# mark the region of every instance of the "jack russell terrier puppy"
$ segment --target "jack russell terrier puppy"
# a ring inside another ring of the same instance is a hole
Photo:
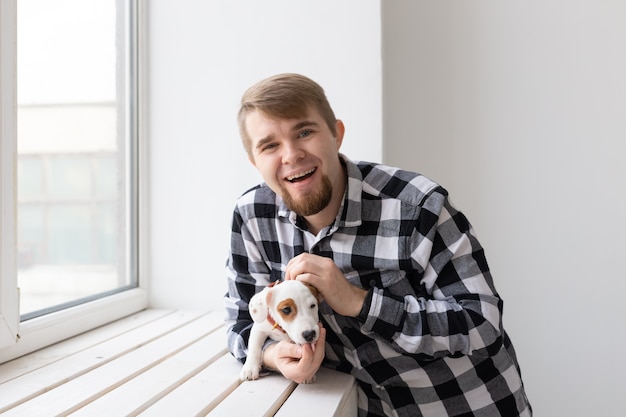
[[[301,345],[309,343],[315,350],[315,343],[319,336],[319,329],[318,304],[320,296],[317,289],[308,284],[295,280],[290,280],[282,282],[276,282],[277,285],[272,284],[253,296],[249,304],[250,315],[254,321],[249,338],[247,359],[240,373],[240,380],[253,380],[259,377],[262,359],[262,349],[267,337],[277,341],[288,340]],[[305,383],[313,382],[312,380]]]

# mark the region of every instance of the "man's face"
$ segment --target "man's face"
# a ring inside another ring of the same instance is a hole
[[[309,109],[306,115],[297,119],[278,119],[256,110],[247,115],[246,122],[246,129],[251,142],[250,162],[258,169],[267,185],[275,192],[280,195],[291,210],[303,216],[310,216],[318,213],[326,207],[331,199],[334,185],[340,184],[342,172],[338,154],[343,137],[343,124],[337,120],[337,133],[335,138],[324,120],[315,109]]]

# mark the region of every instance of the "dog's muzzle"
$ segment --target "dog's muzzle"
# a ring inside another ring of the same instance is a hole
[[[314,341],[316,339],[317,333],[315,330],[307,330],[302,333],[302,336],[305,341],[309,343]]]

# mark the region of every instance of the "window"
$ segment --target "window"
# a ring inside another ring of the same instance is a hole
[[[19,290],[20,335],[23,340],[26,331],[58,324],[59,334],[77,332],[116,318],[145,306],[145,293],[139,286],[140,179],[139,168],[140,150],[140,50],[139,46],[140,0],[10,0],[3,4],[3,28],[6,19],[15,30],[1,38],[3,73],[14,61],[18,77],[2,81],[13,83],[15,101],[8,100],[3,83],[3,114],[15,123],[14,133],[3,129],[3,194],[16,190],[17,200],[12,202],[13,212],[3,212],[2,224],[14,230],[16,235],[3,239],[2,260],[13,264],[2,273],[2,284],[9,292],[0,306],[1,311],[13,309],[11,291],[16,294],[15,281]],[[16,167],[12,172],[4,168],[4,160],[10,160]],[[10,49],[10,36],[17,38],[17,51]],[[33,336],[37,346],[43,343],[43,338]]]

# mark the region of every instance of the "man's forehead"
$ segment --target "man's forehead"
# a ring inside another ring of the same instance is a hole
[[[305,120],[312,120],[320,118],[322,117],[315,108],[308,107],[300,110],[295,110],[288,115],[283,115],[262,110],[256,109],[249,113],[247,120],[253,115],[259,120],[266,120],[275,123],[279,122],[293,125],[294,126]]]
[[[321,116],[315,111],[310,110],[298,117],[283,117],[266,113],[258,110],[249,113],[246,119],[246,127],[250,136],[253,141],[261,140],[269,135],[273,134],[276,129],[285,129],[295,131],[307,126],[320,125],[322,121]],[[254,132],[249,129],[252,127],[256,130]]]

